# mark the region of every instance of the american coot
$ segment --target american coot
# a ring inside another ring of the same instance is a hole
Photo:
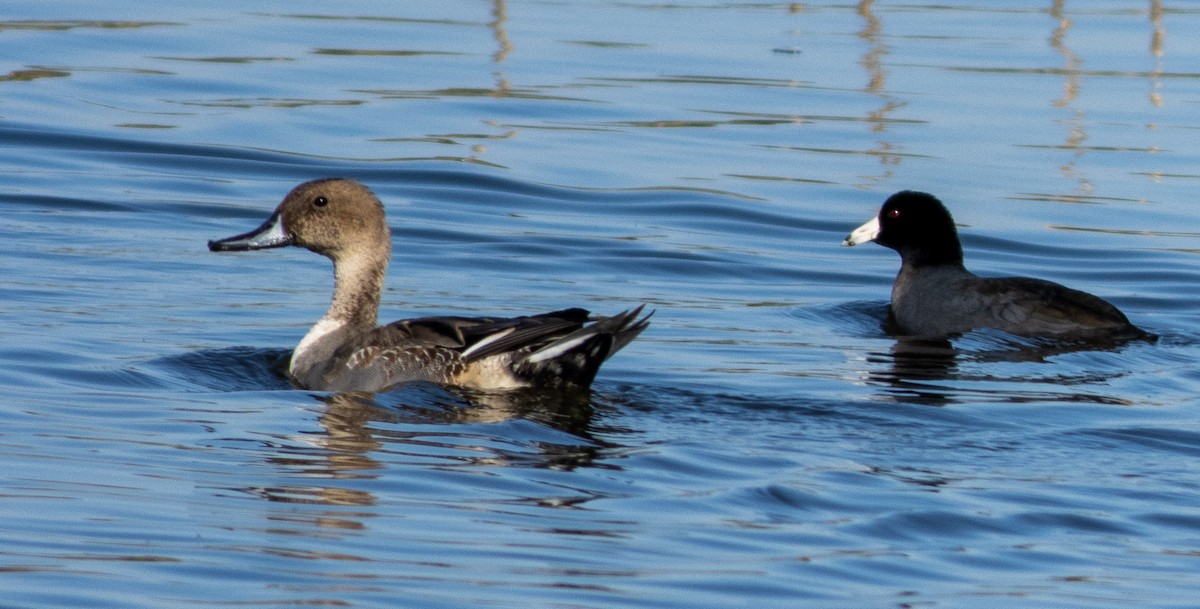
[[[363,185],[347,178],[309,181],[294,188],[262,226],[245,234],[209,242],[211,251],[243,251],[297,245],[333,259],[335,284],[332,306],[295,348],[288,371],[295,384],[304,389],[338,391],[377,391],[403,382],[421,380],[482,390],[501,390],[532,386],[589,386],[601,364],[647,328],[649,315],[640,318],[641,307],[606,318],[592,318],[587,310],[575,308],[532,316],[511,318],[441,317],[415,318],[376,327],[384,279],[391,254],[390,234],[381,201]]]
[[[1069,338],[1144,336],[1115,306],[1093,295],[1044,280],[1023,277],[981,278],[964,268],[962,249],[952,217],[940,200],[924,192],[902,191],[888,198],[876,217],[853,231],[842,243],[847,246],[873,241],[898,251],[902,264],[891,293],[891,318],[903,333],[920,336],[947,336],[978,328],[995,328],[1020,336]]]

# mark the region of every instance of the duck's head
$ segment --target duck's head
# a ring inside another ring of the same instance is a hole
[[[381,248],[390,251],[390,234],[387,227],[383,205],[370,190],[354,179],[328,178],[306,182],[294,188],[283,200],[267,221],[255,230],[224,239],[208,241],[210,251],[245,251],[297,245],[337,260],[348,252]]]

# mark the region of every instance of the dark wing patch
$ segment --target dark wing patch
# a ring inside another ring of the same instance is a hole
[[[343,348],[350,352],[376,347],[383,350],[405,345],[435,347],[467,354],[466,359],[470,361],[481,359],[499,353],[533,347],[577,329],[589,320],[589,312],[580,307],[531,316],[508,318],[443,316],[406,319],[376,328]]]
[[[1001,280],[981,279],[975,282],[975,288],[985,301],[995,303],[992,312],[997,321],[996,327],[1021,334],[1042,333],[1070,333],[1094,330],[1116,329],[1129,327],[1130,323],[1124,314],[1111,304],[1099,297],[1052,282],[1030,278],[1005,278]]]
[[[580,328],[589,320],[589,311],[578,308],[574,308],[539,315],[513,318],[494,323],[471,327],[466,335],[468,344],[466,361],[475,361],[500,353],[525,349],[533,349]]]

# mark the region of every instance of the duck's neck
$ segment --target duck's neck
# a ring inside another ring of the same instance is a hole
[[[334,269],[335,281],[334,293],[330,307],[323,320],[338,321],[358,331],[368,331],[376,326],[385,275],[387,268],[387,258],[364,254],[351,256],[336,260]]]
[[[337,349],[350,338],[369,331],[376,326],[383,284],[388,262],[387,256],[356,255],[343,257],[335,260],[335,281],[334,294],[329,310],[309,331],[294,350],[290,367],[292,376],[307,384],[307,375],[311,372],[317,374]]]

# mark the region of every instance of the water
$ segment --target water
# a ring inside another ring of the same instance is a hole
[[[1200,595],[1200,391],[1196,253],[1197,122],[1200,8],[1161,2],[938,3],[347,2],[317,8],[282,2],[96,3],[6,3],[0,23],[0,274],[4,276],[0,331],[0,588],[4,607],[325,606],[376,607],[1194,607]],[[604,367],[590,396],[574,399],[529,395],[483,399],[417,384],[368,398],[291,390],[278,367],[329,300],[329,263],[302,250],[210,255],[204,242],[255,227],[295,182],[337,174],[363,179],[386,201],[395,241],[384,318],[441,313],[519,314],[577,305],[608,313],[644,302],[657,309],[652,328]],[[1036,275],[1104,295],[1161,340],[1087,352],[981,331],[941,346],[890,339],[880,328],[898,257],[882,247],[840,248],[841,238],[902,187],[940,194],[961,222],[969,266],[981,273]]]

